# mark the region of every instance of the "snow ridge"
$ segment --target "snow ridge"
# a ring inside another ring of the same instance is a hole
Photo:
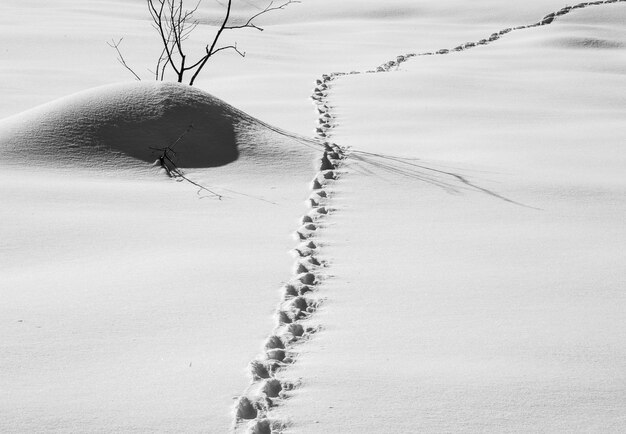
[[[328,263],[321,258],[320,251],[324,244],[319,242],[319,235],[324,227],[324,221],[337,210],[329,206],[333,182],[339,178],[341,165],[350,155],[350,150],[332,142],[332,130],[336,125],[336,118],[329,98],[333,81],[342,76],[366,73],[379,73],[397,70],[401,64],[416,56],[441,55],[463,51],[493,42],[512,31],[552,24],[554,20],[575,10],[598,5],[622,2],[626,0],[601,0],[569,6],[548,14],[536,23],[503,29],[484,39],[430,52],[404,54],[368,71],[335,72],[324,74],[316,80],[311,97],[318,112],[316,132],[317,139],[323,144],[324,149],[319,168],[311,184],[311,194],[308,199],[309,212],[302,216],[299,227],[295,233],[300,244],[293,250],[296,256],[294,275],[282,289],[282,298],[275,315],[277,324],[265,342],[263,351],[249,366],[252,382],[235,403],[233,431],[239,431],[247,420],[247,433],[264,434],[279,433],[288,427],[288,421],[272,417],[270,412],[298,386],[301,380],[288,379],[287,368],[297,360],[298,354],[297,347],[320,329],[309,320],[323,301],[318,292],[320,286],[329,276],[327,272]],[[475,186],[453,173],[441,172],[445,175],[453,176],[472,187],[510,202],[517,203]]]

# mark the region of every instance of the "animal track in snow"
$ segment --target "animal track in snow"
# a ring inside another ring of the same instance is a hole
[[[306,326],[322,302],[317,294],[320,285],[327,276],[325,272],[326,262],[319,258],[320,246],[316,240],[324,228],[323,220],[329,217],[332,210],[329,206],[332,194],[332,184],[338,177],[342,160],[346,158],[345,150],[327,140],[335,125],[330,106],[324,103],[327,99],[330,91],[329,76],[325,75],[317,81],[311,98],[322,102],[318,106],[319,116],[315,134],[322,144],[323,152],[317,163],[318,171],[311,183],[311,191],[307,203],[308,211],[300,219],[300,224],[294,233],[299,244],[294,250],[295,255],[294,272],[290,280],[282,288],[282,299],[276,311],[276,326],[265,342],[262,353],[249,364],[251,383],[244,393],[235,403],[235,430],[240,429],[244,421],[250,421],[247,426],[247,431],[251,433],[272,433],[281,432],[286,426],[284,422],[268,418],[271,409],[285,399],[288,392],[294,389],[297,382],[285,380],[287,368],[296,361],[298,344],[317,331],[316,327]]]
[[[266,340],[261,354],[249,364],[251,382],[244,394],[237,399],[234,410],[235,415],[234,430],[240,429],[243,422],[248,421],[247,432],[254,434],[269,434],[282,432],[287,426],[286,422],[270,418],[271,409],[286,398],[286,392],[296,388],[294,381],[287,381],[288,367],[296,361],[298,344],[316,332],[317,328],[306,325],[322,302],[316,295],[320,284],[327,276],[324,262],[318,257],[320,246],[314,241],[323,230],[323,221],[331,216],[333,210],[328,204],[332,191],[332,185],[340,176],[339,168],[350,155],[350,151],[332,142],[332,131],[338,125],[334,109],[328,100],[332,90],[332,82],[342,76],[366,73],[379,73],[397,70],[401,64],[419,56],[442,55],[465,51],[489,44],[514,31],[551,24],[557,18],[578,9],[596,5],[622,2],[626,0],[605,0],[580,3],[574,6],[567,6],[555,12],[550,13],[534,24],[503,29],[477,41],[462,43],[453,48],[442,48],[431,52],[402,54],[373,69],[362,72],[357,71],[323,74],[316,81],[311,97],[316,107],[318,115],[315,132],[324,149],[319,162],[318,171],[311,183],[311,194],[308,199],[309,212],[301,217],[300,226],[296,231],[296,238],[300,243],[294,250],[296,257],[293,277],[282,287],[282,299],[275,314],[276,326]],[[451,173],[441,172],[450,176],[459,177]]]
[[[572,6],[567,6],[555,12],[550,13],[546,15],[539,21],[532,24],[503,29],[493,33],[487,38],[482,39],[461,44],[453,48],[443,48],[431,52],[413,53],[397,56],[395,60],[391,60],[381,65],[374,69],[366,71],[365,73],[374,73],[387,72],[398,69],[401,64],[414,57],[434,55],[446,55],[455,52],[465,51],[479,46],[489,44],[499,39],[503,36],[514,31],[542,26],[552,24],[556,18],[565,15],[575,10],[597,5],[608,4],[626,1],[626,0],[598,0],[600,1],[582,2]],[[332,73],[331,77],[347,75],[347,73]],[[353,72],[349,74],[360,74],[360,72]]]

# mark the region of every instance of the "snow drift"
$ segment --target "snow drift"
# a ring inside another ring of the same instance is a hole
[[[81,92],[43,105],[0,122],[0,145],[7,161],[16,163],[25,162],[59,166],[70,164],[132,164],[138,161],[155,162],[167,146],[175,152],[175,162],[180,167],[213,167],[225,165],[237,159],[242,146],[253,146],[247,140],[245,145],[238,139],[252,130],[276,130],[213,96],[196,88],[176,83],[142,82],[109,85]]]

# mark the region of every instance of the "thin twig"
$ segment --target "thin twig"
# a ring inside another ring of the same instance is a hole
[[[166,172],[169,177],[179,180],[184,180],[209,193],[215,196],[220,200],[221,200],[223,196],[196,182],[188,178],[177,165],[174,160],[176,153],[173,148],[183,139],[183,137],[193,129],[193,124],[190,124],[186,130],[169,146],[162,148],[157,148],[151,147],[148,149],[159,151],[162,153],[158,158],[161,166]]]
[[[233,44],[235,45],[224,46],[217,49],[213,51],[213,55],[219,52],[224,50],[231,49],[233,50],[242,57],[243,57],[247,56],[245,52],[242,52],[238,49],[236,44]]]
[[[116,43],[114,39],[112,39],[110,43],[108,41],[107,44],[108,45],[116,50],[118,56],[117,59],[123,66],[135,76],[136,80],[141,81],[141,78],[135,73],[133,69],[129,67],[124,58],[119,48],[119,46],[123,40],[123,38],[121,38]]]
[[[274,3],[273,1],[269,3],[269,5],[261,11],[254,15],[250,18],[248,20],[245,24],[236,26],[226,26],[225,29],[228,30],[238,29],[245,28],[253,28],[263,32],[264,29],[260,27],[253,23],[253,21],[260,16],[269,12],[277,10],[282,10],[290,4],[295,3],[301,3],[297,0],[289,0],[284,3],[278,6],[272,7]]]

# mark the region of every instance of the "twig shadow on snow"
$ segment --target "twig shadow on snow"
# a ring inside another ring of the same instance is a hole
[[[382,171],[432,185],[442,189],[448,193],[457,194],[463,190],[474,191],[491,196],[508,203],[527,208],[539,210],[535,207],[521,203],[479,185],[465,176],[446,170],[439,169],[422,164],[416,163],[417,160],[379,153],[374,153],[352,149],[349,160],[353,160],[352,169],[371,175],[376,175],[376,170]]]

